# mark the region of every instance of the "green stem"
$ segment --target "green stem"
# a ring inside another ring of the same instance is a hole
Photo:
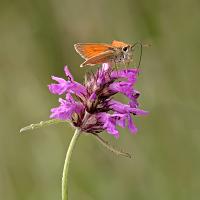
[[[80,132],[81,133],[79,129],[76,129],[71,141],[68,149],[67,152],[66,156],[63,170],[62,185],[62,200],[68,200],[68,180],[69,166],[71,158],[72,153],[79,136],[80,136]]]

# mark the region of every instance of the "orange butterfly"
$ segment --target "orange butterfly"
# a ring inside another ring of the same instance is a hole
[[[82,67],[88,65],[92,66],[97,64],[108,63],[115,63],[113,64],[120,63],[126,64],[128,65],[133,59],[133,52],[136,45],[140,45],[141,49],[140,58],[138,67],[139,67],[141,60],[142,50],[142,46],[143,46],[140,42],[136,42],[134,45],[126,44],[126,43],[114,40],[112,44],[102,43],[78,43],[74,45],[75,50],[79,53],[81,57],[85,59],[85,61],[79,66]]]

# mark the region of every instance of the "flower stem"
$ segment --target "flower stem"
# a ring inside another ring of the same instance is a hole
[[[63,170],[62,183],[62,200],[68,200],[68,180],[69,166],[71,158],[72,153],[79,136],[80,136],[81,131],[78,129],[76,129],[74,134],[72,138],[68,149],[67,152],[66,156]]]

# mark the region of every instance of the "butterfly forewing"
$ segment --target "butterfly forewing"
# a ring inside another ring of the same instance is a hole
[[[112,50],[112,46],[108,44],[100,43],[79,43],[74,45],[75,49],[81,56],[82,57],[87,60],[88,59],[89,59],[109,50]]]

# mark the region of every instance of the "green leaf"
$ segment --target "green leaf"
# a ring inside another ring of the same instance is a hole
[[[111,145],[101,137],[97,134],[93,134],[91,135],[95,136],[98,141],[105,147],[110,151],[115,154],[117,155],[124,156],[130,158],[132,157],[129,153],[125,152],[122,150],[117,149]]]
[[[69,122],[67,121],[54,119],[50,119],[52,120],[42,121],[41,122],[34,124],[32,124],[28,126],[24,127],[21,129],[20,128],[20,133],[25,131],[32,130],[44,127],[45,126],[47,126],[63,122]]]

